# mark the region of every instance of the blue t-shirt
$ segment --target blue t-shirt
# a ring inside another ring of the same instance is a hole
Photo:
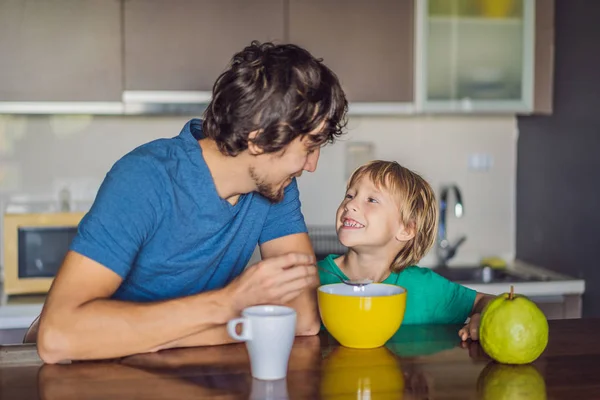
[[[78,232],[71,245],[71,249],[102,264],[123,278],[123,282],[113,295],[115,299],[143,302],[170,299],[224,287],[242,272],[257,245],[284,236],[307,231],[301,210],[298,188],[295,179],[285,189],[284,201],[274,204],[256,192],[241,195],[237,203],[232,205],[219,196],[197,140],[203,137],[201,120],[193,119],[186,124],[179,135],[170,139],[159,139],[138,147],[115,163],[103,181],[93,205],[79,225]]]

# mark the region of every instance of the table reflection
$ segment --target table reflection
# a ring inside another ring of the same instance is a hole
[[[285,399],[289,397],[288,393],[295,393],[294,398],[317,398],[320,377],[319,372],[321,358],[320,338],[316,337],[298,338],[290,356],[290,369],[286,380],[268,382],[252,379],[247,352],[243,346],[221,346],[170,350],[161,352],[137,355],[110,362],[79,362],[67,365],[43,365],[40,369],[38,377],[38,390],[42,399],[49,400],[91,399],[96,398],[125,399],[137,398],[144,399],[195,399],[207,397],[216,397],[223,399],[255,398],[270,399]]]
[[[546,389],[540,365],[510,366],[496,364],[479,351],[478,342],[461,343],[455,326],[405,326],[383,347],[372,349],[352,349],[339,346],[330,335],[297,338],[290,357],[288,376],[285,380],[267,382],[252,379],[247,351],[243,345],[234,345],[179,349],[127,357],[119,360],[99,362],[78,362],[68,365],[42,365],[38,375],[38,389],[40,398],[49,400],[62,399],[100,398],[123,399],[137,398],[152,399],[217,397],[224,399],[285,399],[346,398],[361,399],[376,398],[413,399],[428,398],[450,390],[469,396],[476,392],[481,399],[525,398],[546,399]],[[449,362],[457,368],[446,369]]]
[[[522,399],[537,400],[543,400],[547,399],[546,392],[546,385],[543,376],[535,365],[504,365],[492,361],[482,370],[477,381],[477,391],[478,395],[481,400],[500,400],[505,399],[518,400]]]
[[[342,347],[337,347],[325,355],[322,366],[320,388],[320,393],[322,398],[342,396],[342,398],[363,399],[377,398],[410,399],[427,398],[429,391],[429,378],[419,369],[418,365],[410,363],[403,367],[401,359],[386,347],[371,349],[354,349]]]
[[[458,335],[459,326],[453,325],[404,325],[398,330],[386,344],[386,347],[395,354],[402,357],[416,357],[432,355],[444,351],[452,349],[460,345],[461,341]]]

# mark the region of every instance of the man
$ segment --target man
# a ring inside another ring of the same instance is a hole
[[[118,161],[107,175],[89,212],[81,222],[76,236],[50,291],[41,316],[37,340],[40,357],[49,364],[64,360],[111,358],[168,348],[231,343],[224,325],[246,307],[259,304],[286,304],[298,310],[297,335],[312,335],[318,332],[319,322],[314,291],[317,282],[314,256],[301,212],[296,178],[304,171],[316,170],[320,147],[342,134],[347,106],[346,98],[335,75],[305,50],[296,46],[253,43],[234,56],[228,68],[217,80],[203,121],[191,119],[176,138],[157,140],[139,147]],[[260,247],[262,261],[243,271],[257,243]]]

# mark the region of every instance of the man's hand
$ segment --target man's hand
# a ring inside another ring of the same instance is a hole
[[[477,313],[472,315],[471,316],[469,322],[459,331],[459,335],[462,341],[466,341],[470,339],[475,341],[479,339],[479,330],[481,314]]]
[[[225,289],[230,297],[234,310],[240,312],[247,307],[262,304],[284,304],[293,300],[307,289],[315,288],[318,284],[318,276],[315,266],[315,259],[312,255],[297,253],[290,253],[285,255],[269,258],[249,267]]]

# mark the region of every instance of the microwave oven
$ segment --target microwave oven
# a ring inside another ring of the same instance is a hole
[[[79,223],[86,212],[42,212],[38,213],[7,213],[3,215],[4,296],[26,294],[43,294],[47,293],[76,233]]]

